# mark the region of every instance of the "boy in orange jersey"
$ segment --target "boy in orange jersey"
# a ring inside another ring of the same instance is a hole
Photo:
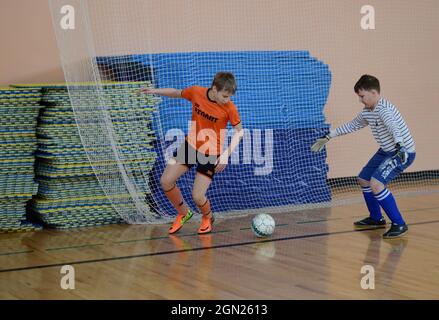
[[[184,142],[174,154],[174,158],[169,160],[160,181],[166,196],[176,209],[178,214],[173,224],[169,230],[169,234],[175,233],[191,218],[193,214],[184,201],[181,192],[175,182],[191,168],[196,164],[197,170],[192,192],[193,199],[202,214],[201,223],[197,233],[202,234],[211,232],[214,219],[210,203],[205,195],[211,183],[215,173],[223,171],[227,165],[228,159],[243,137],[243,130],[239,114],[236,107],[230,99],[236,91],[236,82],[232,73],[224,72],[219,72],[215,76],[210,88],[195,86],[189,87],[182,90],[170,88],[156,89],[143,89],[142,92],[149,94],[155,94],[172,98],[183,98],[192,102],[192,123],[189,133]],[[225,150],[221,150],[225,137],[225,130],[229,121],[235,130],[230,146]]]

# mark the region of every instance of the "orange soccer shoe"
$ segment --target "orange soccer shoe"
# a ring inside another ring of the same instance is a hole
[[[193,216],[193,212],[190,210],[188,210],[186,214],[187,215],[178,214],[172,225],[169,229],[168,233],[171,234],[175,233],[179,230],[180,230],[184,223],[185,223]]]
[[[209,233],[212,231],[214,220],[214,216],[212,212],[210,212],[210,213],[206,215],[202,215],[201,222],[200,226],[198,230],[198,234],[204,234]]]

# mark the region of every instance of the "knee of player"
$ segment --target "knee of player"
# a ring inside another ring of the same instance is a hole
[[[206,198],[204,194],[202,194],[198,193],[200,192],[192,191],[192,197],[194,202],[197,206],[201,206],[202,205],[206,202]]]
[[[375,179],[373,179],[370,181],[370,185],[373,193],[376,194],[380,193],[385,187],[381,182]]]
[[[164,175],[162,175],[160,179],[160,183],[161,185],[164,190],[168,190],[172,188],[174,185],[176,183]]]
[[[357,177],[357,181],[360,186],[362,187],[366,187],[370,186],[370,181],[368,181],[360,177]]]

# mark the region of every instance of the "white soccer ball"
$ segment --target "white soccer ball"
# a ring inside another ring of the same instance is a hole
[[[272,235],[275,229],[275,222],[272,216],[271,216],[267,214],[258,214],[253,218],[251,226],[252,231],[254,232],[257,237],[266,237]]]

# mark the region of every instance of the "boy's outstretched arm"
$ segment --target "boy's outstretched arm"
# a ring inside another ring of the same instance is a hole
[[[330,130],[330,132],[323,136],[317,139],[311,147],[312,152],[320,152],[325,146],[328,141],[332,138],[339,136],[345,135],[356,131],[368,125],[367,121],[363,117],[361,111],[353,120],[349,122],[344,124],[336,129]]]
[[[239,124],[233,127],[234,131],[231,142],[229,146],[220,156],[217,161],[217,165],[215,171],[218,172],[222,172],[225,168],[228,162],[228,159],[233,152],[234,150],[239,144],[241,140],[244,135],[244,131],[242,125],[242,123],[239,123]]]
[[[181,94],[182,90],[181,89],[167,88],[154,89],[148,88],[143,88],[145,89],[141,89],[140,92],[148,94],[156,94],[161,96],[165,96],[171,98],[182,98]]]

